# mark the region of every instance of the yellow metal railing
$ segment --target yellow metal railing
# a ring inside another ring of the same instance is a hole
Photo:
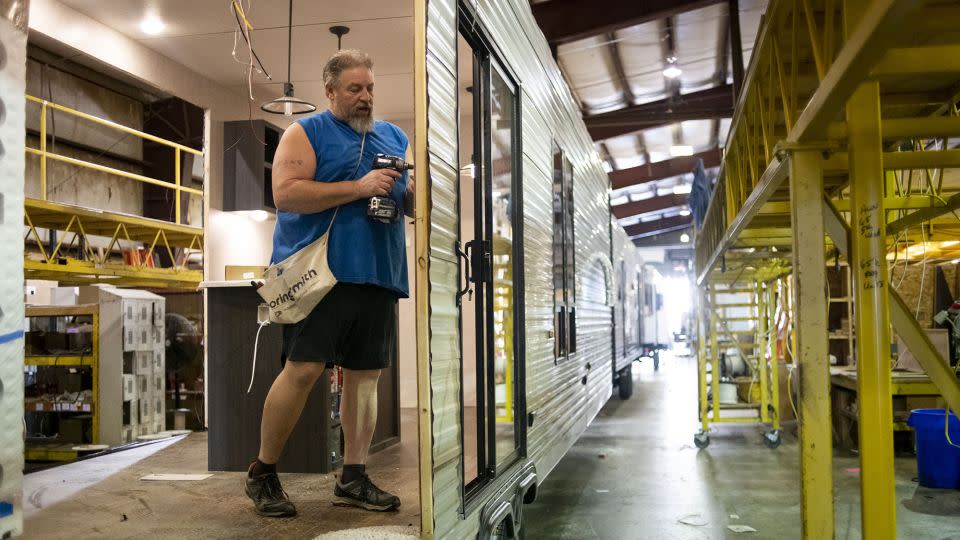
[[[33,96],[27,95],[26,100],[40,105],[40,149],[27,147],[26,152],[40,157],[40,199],[47,202],[47,159],[51,159],[160,187],[175,190],[175,223],[181,223],[181,192],[203,197],[203,190],[182,186],[181,157],[182,152],[202,156],[203,152],[120,124]],[[78,159],[47,151],[47,119],[48,109],[53,109],[100,125],[172,148],[174,152],[175,167],[173,183],[83,160]]]

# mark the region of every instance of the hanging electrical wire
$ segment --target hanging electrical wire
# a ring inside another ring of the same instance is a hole
[[[251,7],[250,0],[247,3],[247,8],[245,11],[239,0],[230,0],[230,8],[237,23],[238,28],[234,33],[234,44],[232,54],[234,60],[247,66],[246,70],[248,78],[248,88],[250,95],[250,99],[253,100],[252,89],[252,75],[255,69],[258,73],[263,74],[268,80],[272,80],[271,76],[263,65],[260,59],[252,45],[252,37],[250,33],[254,29],[248,18],[247,15]],[[248,58],[245,62],[240,60],[237,56],[238,35],[242,37],[247,44],[248,52]],[[253,66],[255,60],[258,67]]]
[[[248,99],[248,119],[251,125],[251,131],[258,143],[265,146],[266,142],[257,134],[253,124],[253,109],[252,104],[255,99],[253,92],[253,74],[255,70],[265,76],[269,80],[273,80],[262,64],[252,45],[252,34],[253,26],[250,22],[247,14],[251,11],[252,5],[251,0],[247,0],[246,9],[244,9],[241,0],[230,0],[230,9],[237,23],[238,28],[234,32],[234,43],[232,55],[235,61],[244,65],[244,69],[247,80]],[[243,63],[237,56],[238,35],[242,36],[247,45],[248,53],[247,60]],[[240,142],[243,136],[241,133],[241,137],[227,148],[231,148]],[[255,60],[259,68],[254,65]]]

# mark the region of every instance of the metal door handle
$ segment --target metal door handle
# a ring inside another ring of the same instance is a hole
[[[455,245],[455,250],[458,258],[462,259],[463,263],[462,265],[465,273],[465,284],[463,288],[457,291],[456,296],[456,304],[459,308],[462,303],[462,298],[464,295],[468,295],[468,299],[472,301],[472,291],[471,284],[472,280],[471,275],[471,260],[469,253],[471,250],[473,242],[468,242],[466,245],[466,250],[461,248],[461,244],[458,240]]]

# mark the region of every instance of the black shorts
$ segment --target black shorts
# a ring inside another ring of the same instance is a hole
[[[338,283],[305,319],[297,323],[283,325],[283,347],[281,361],[310,362],[322,362],[353,370],[375,370],[389,367],[397,347],[397,297],[393,292],[381,287],[365,284]]]

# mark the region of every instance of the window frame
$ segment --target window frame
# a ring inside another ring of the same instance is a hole
[[[474,121],[475,213],[475,220],[480,219],[478,241],[483,254],[490,253],[489,263],[482,254],[472,268],[473,276],[477,276],[478,310],[476,322],[478,335],[477,376],[477,478],[465,484],[463,433],[469,427],[464,424],[463,367],[461,362],[461,462],[462,510],[464,514],[483,501],[483,496],[509,470],[520,465],[527,454],[527,415],[526,411],[523,253],[522,86],[499,49],[489,38],[489,34],[469,3],[459,0],[458,5],[458,36],[463,38],[472,51],[474,70],[473,97]],[[511,117],[511,201],[510,216],[513,240],[511,249],[513,293],[513,362],[514,448],[498,466],[496,451],[496,417],[493,350],[494,342],[493,319],[492,236],[492,129],[491,113],[493,76],[495,71],[513,95]]]
[[[560,227],[559,256],[561,267],[562,301],[557,301],[556,268],[554,268],[554,364],[558,365],[575,357],[577,349],[576,314],[576,263],[574,177],[572,164],[561,146],[554,139],[551,148],[554,163],[552,185],[553,193],[556,194],[559,181],[560,209],[560,223],[556,222],[557,208],[553,208],[553,261],[557,261],[557,227]]]

